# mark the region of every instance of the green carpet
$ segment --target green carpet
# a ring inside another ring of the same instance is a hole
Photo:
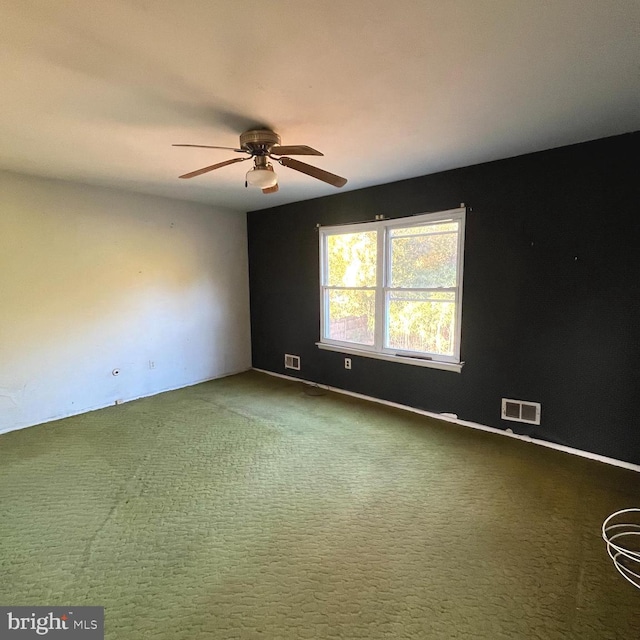
[[[251,372],[0,436],[0,605],[103,605],[107,639],[255,639],[344,638],[631,639],[640,637],[640,593],[618,575],[609,560],[599,533],[602,520],[615,509],[640,505],[640,475],[562,453],[335,394],[309,395],[307,386]]]

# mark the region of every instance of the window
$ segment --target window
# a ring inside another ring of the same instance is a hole
[[[320,348],[445,369],[460,371],[460,338],[465,208],[404,218],[320,229],[321,329]]]

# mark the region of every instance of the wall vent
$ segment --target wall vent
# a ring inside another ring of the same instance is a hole
[[[539,425],[540,421],[541,407],[540,403],[529,402],[503,398],[501,416],[502,420],[507,420]]]
[[[300,357],[295,355],[285,354],[285,368],[287,369],[300,370]]]

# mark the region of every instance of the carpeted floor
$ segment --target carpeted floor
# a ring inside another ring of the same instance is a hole
[[[335,394],[309,395],[306,386],[252,372],[0,436],[0,605],[105,605],[107,639],[257,639],[344,638],[631,639],[640,637],[640,593],[618,575],[607,558],[599,528],[604,517],[617,508],[640,505],[640,474]]]

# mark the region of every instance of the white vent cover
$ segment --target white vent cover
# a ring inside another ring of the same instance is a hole
[[[502,403],[501,419],[520,422],[539,425],[540,421],[541,407],[540,403],[529,402],[503,398]]]
[[[285,368],[287,369],[300,370],[300,357],[295,355],[285,354]]]

